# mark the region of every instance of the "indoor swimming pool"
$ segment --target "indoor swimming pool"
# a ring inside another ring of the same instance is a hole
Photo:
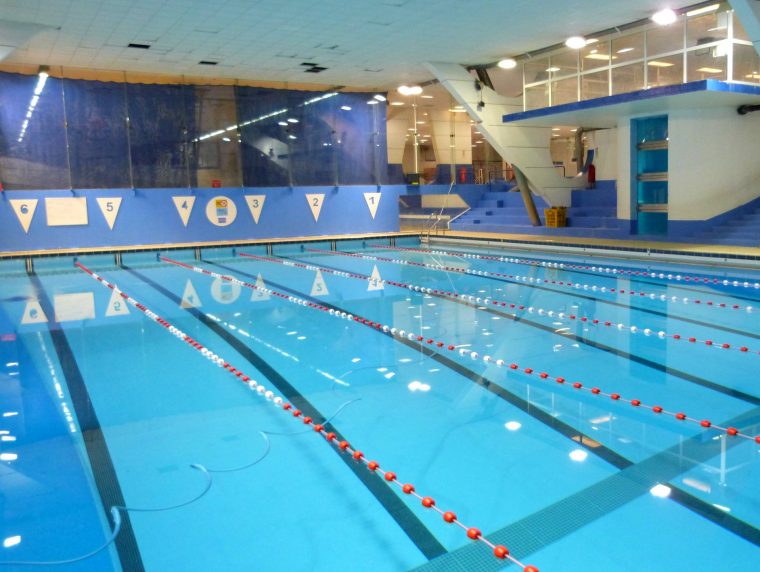
[[[556,572],[752,571],[760,569],[760,285],[760,271],[441,245],[422,246],[416,238],[123,253],[81,256],[37,258],[31,276],[20,259],[0,263],[0,570],[32,570],[31,562],[62,570],[260,570],[456,572],[523,569]]]

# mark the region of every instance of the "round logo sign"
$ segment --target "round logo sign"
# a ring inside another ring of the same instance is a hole
[[[207,203],[206,210],[206,215],[209,221],[214,225],[223,227],[229,225],[235,220],[237,213],[236,207],[232,199],[224,196],[216,196]]]
[[[239,297],[241,293],[241,287],[239,284],[226,281],[219,278],[217,278],[212,282],[211,289],[212,297],[218,302],[225,304],[229,304],[235,302]]]

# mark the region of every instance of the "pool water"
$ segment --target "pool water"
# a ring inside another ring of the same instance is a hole
[[[488,253],[520,262],[472,258],[487,251],[450,245],[435,253],[418,251],[417,241],[399,240],[397,249],[344,240],[333,253],[329,244],[277,245],[269,256],[263,246],[204,250],[200,261],[189,251],[125,254],[120,268],[109,255],[80,257],[78,261],[242,372],[235,377],[65,258],[37,259],[33,277],[9,261],[0,272],[0,570],[28,570],[24,562],[53,563],[60,570],[470,571],[519,570],[384,478],[388,470],[495,543],[507,546],[516,559],[545,571],[760,570],[760,417],[760,291],[752,286],[760,277],[756,271],[498,251]],[[383,468],[374,474],[277,404],[239,381],[243,373],[344,438]],[[127,506],[120,531],[112,545],[112,506]],[[234,278],[257,288],[197,272],[197,268]],[[719,277],[718,283],[673,278],[677,276]],[[655,277],[621,272],[630,269],[654,271]],[[341,312],[374,322],[370,325],[341,317]]]

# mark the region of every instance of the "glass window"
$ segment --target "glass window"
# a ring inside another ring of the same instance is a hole
[[[646,33],[647,52],[647,56],[650,57],[679,50],[683,50],[684,42],[683,32],[684,20],[680,18],[678,21],[668,26],[663,26],[649,29]]]
[[[609,94],[609,70],[604,70],[604,71],[588,74],[581,76],[581,99],[585,100],[608,96]]]
[[[731,14],[733,21],[733,38],[737,40],[751,41],[746,31],[737,15],[733,11],[729,14]]]
[[[697,46],[725,39],[728,37],[728,27],[730,15],[725,9],[720,10],[716,8],[714,11],[687,18],[687,36],[686,43],[687,47]]]
[[[4,188],[11,190],[28,189],[68,189],[70,186],[61,79],[47,77],[43,80],[37,75],[20,75],[0,72],[0,174]]]
[[[581,67],[583,71],[607,66],[610,62],[610,43],[608,39],[594,42],[588,45],[580,51]]]
[[[578,50],[571,50],[567,51],[563,51],[550,57],[550,66],[548,69],[551,71],[552,77],[559,77],[574,74],[578,72]]]
[[[199,187],[210,187],[215,180],[225,187],[238,186],[242,185],[240,166],[240,137],[237,116],[234,86],[194,86],[195,122],[195,132],[192,138],[196,143],[195,153],[197,157],[197,183]]]
[[[612,94],[618,94],[641,90],[645,88],[644,77],[644,62],[614,68],[611,70],[612,80]]]
[[[194,132],[193,86],[168,85],[126,84],[130,124],[130,139],[134,186],[138,188],[165,187],[189,187],[196,186],[195,175],[195,161],[190,148],[189,134]]]
[[[549,80],[549,74],[550,62],[548,57],[538,59],[532,59],[525,62],[524,67],[524,84],[530,84]]]
[[[710,48],[702,49],[702,48],[687,52],[687,81],[695,81],[707,79],[715,79],[725,81],[727,78],[727,58],[724,50],[718,48],[726,44],[721,44]]]
[[[648,87],[658,87],[681,83],[683,83],[683,54],[677,54],[675,55],[655,58],[647,60],[648,80]]]
[[[340,184],[369,184],[377,182],[377,177],[386,171],[387,154],[385,144],[379,139],[379,122],[385,123],[386,113],[386,102],[377,102],[371,93],[341,93],[331,101],[336,106],[333,128],[337,158],[337,179]],[[378,164],[380,151],[385,159],[382,166]],[[378,103],[370,104],[371,100]]]
[[[613,65],[644,58],[644,33],[641,32],[618,38],[613,39],[611,43],[612,60]]]
[[[532,87],[525,88],[525,106],[526,110],[529,110],[546,107],[550,106],[549,95],[549,83]]]
[[[552,82],[552,106],[579,101],[578,100],[578,78],[575,77],[565,79]]]
[[[293,180],[293,185],[337,185],[339,180],[336,176],[335,153],[335,144],[342,145],[350,138],[350,132],[341,126],[336,134],[334,126],[334,108],[335,92],[314,92],[290,91],[285,102],[288,108],[286,123],[290,123],[288,130],[288,141],[290,149]],[[354,147],[353,152],[361,168],[372,162],[367,154],[371,150],[366,140],[372,132],[371,125],[361,120],[356,129],[361,138],[348,143]],[[352,111],[343,113],[351,116],[361,111],[358,105],[354,105]],[[366,173],[357,176],[366,179],[360,182],[368,182]],[[367,98],[365,93],[361,103],[366,107]],[[347,172],[341,179],[353,176]],[[348,180],[341,181],[350,184]]]
[[[241,145],[241,155],[244,187],[266,187],[289,186],[291,181],[291,164],[289,138],[292,122],[288,122],[288,112],[286,91],[241,86],[236,88],[237,114],[240,127]]]
[[[760,84],[760,57],[755,49],[752,45],[746,45],[734,44],[734,60],[733,65],[734,75],[733,80],[736,81]]]

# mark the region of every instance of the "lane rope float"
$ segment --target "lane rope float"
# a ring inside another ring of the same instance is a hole
[[[437,249],[428,249],[370,244],[371,248],[416,252],[477,259],[504,262],[534,266],[575,270],[584,270],[604,274],[613,274],[652,278],[674,281],[694,282],[696,284],[707,284],[760,289],[760,282],[744,280],[736,280],[720,279],[715,277],[687,275],[639,270],[632,270],[604,265],[597,265],[591,266],[571,263],[566,261],[558,263],[539,259],[533,259],[510,257],[504,257],[493,255],[483,255],[461,251],[448,251]]]
[[[688,342],[700,347],[716,349],[734,350],[743,354],[754,355],[760,355],[760,350],[750,349],[748,346],[717,342],[712,339],[703,339],[695,337],[669,333],[663,330],[658,330],[606,320],[592,316],[579,316],[575,314],[531,306],[526,306],[518,302],[488,297],[479,297],[469,294],[433,289],[432,294],[459,300],[505,308],[512,310],[549,317],[581,322],[587,325],[595,326],[600,329],[606,327],[621,332],[657,337],[659,339],[669,339]],[[383,279],[374,279],[370,276],[357,273],[337,270],[315,265],[311,265],[282,259],[239,252],[238,255],[242,257],[312,270],[367,281],[375,281],[416,292],[420,292],[423,287],[411,283],[399,282]]]
[[[639,290],[610,288],[586,283],[576,282],[569,280],[561,281],[529,276],[493,272],[482,270],[464,269],[438,264],[425,263],[400,259],[395,259],[371,255],[340,251],[330,251],[307,248],[306,251],[337,255],[352,256],[397,264],[416,266],[439,270],[484,276],[491,276],[510,279],[517,282],[541,284],[550,284],[580,290],[607,293],[605,292],[624,294],[662,301],[680,302],[684,304],[694,304],[719,309],[745,310],[750,313],[756,309],[750,305],[733,304],[725,302],[716,302],[712,300],[691,299],[691,298],[672,295],[658,294]],[[438,254],[446,254],[442,251],[434,251]],[[392,249],[392,247],[384,247],[380,248]]]
[[[530,377],[537,371],[529,366],[524,368],[513,362],[508,364],[506,360],[488,355],[481,355],[476,351],[410,332],[364,318],[358,315],[336,310],[323,305],[314,303],[296,296],[289,296],[277,291],[204,269],[161,256],[161,260],[195,272],[217,278],[278,297],[291,303],[326,313],[333,317],[358,323],[396,338],[417,341],[421,347],[427,346],[433,351],[440,351],[444,348],[449,351],[458,350],[460,357],[468,356],[472,359],[494,364],[500,368],[506,366],[513,370],[519,370]],[[648,410],[655,414],[669,416],[679,421],[686,421],[700,425],[703,429],[712,429],[723,432],[732,437],[739,437],[760,443],[760,435],[754,436],[743,432],[734,427],[724,427],[714,424],[709,420],[692,417],[684,413],[667,410],[662,406],[644,404],[641,400],[624,398],[621,394],[604,391],[597,387],[588,387],[579,381],[569,382],[562,376],[555,377],[545,372],[540,372],[535,376],[543,380],[553,380],[559,385],[567,386],[575,390],[629,404],[635,408]],[[434,291],[429,288],[420,288],[421,292],[430,294]]]
[[[376,474],[390,484],[398,486],[404,494],[417,498],[424,508],[431,509],[441,515],[446,523],[456,525],[463,529],[470,539],[484,544],[489,547],[496,558],[510,561],[520,567],[523,572],[540,572],[535,566],[524,564],[515,558],[505,546],[492,543],[477,528],[465,525],[453,512],[440,509],[432,497],[420,495],[411,483],[404,483],[399,480],[395,472],[383,469],[376,460],[368,460],[364,453],[345,440],[339,440],[335,433],[327,431],[324,426],[326,422],[320,423],[307,416],[262,384],[253,379],[227,361],[186,334],[105,279],[77,261],[75,265],[108,288],[114,291],[128,303],[137,309],[150,319],[221,367],[260,396],[273,403],[278,410],[284,413],[290,413],[293,420],[302,422],[323,438],[338,451],[364,464],[369,471]],[[160,260],[194,271],[270,294],[304,306],[308,301],[238,280],[234,277],[222,275],[161,256]]]

